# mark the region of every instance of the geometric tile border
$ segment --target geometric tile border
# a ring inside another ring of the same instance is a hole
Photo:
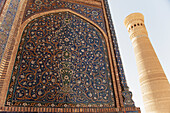
[[[73,112],[78,113],[141,113],[139,108],[46,108],[36,107],[38,108],[34,107],[0,107],[0,112],[1,110],[5,112],[5,111],[8,112],[54,112],[61,113],[68,112],[66,113],[70,112],[69,113]]]

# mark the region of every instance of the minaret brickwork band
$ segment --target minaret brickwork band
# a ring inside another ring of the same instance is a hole
[[[138,70],[140,80],[140,84],[142,92],[144,104],[146,112],[147,113],[170,113],[170,86],[165,74],[163,70],[155,52],[148,37],[148,34],[144,24],[144,16],[140,13],[133,13],[126,17],[125,21],[124,22],[125,25],[128,30],[130,37],[131,40],[134,48]]]

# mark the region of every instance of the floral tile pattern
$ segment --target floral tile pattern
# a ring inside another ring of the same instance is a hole
[[[27,4],[27,6],[25,12],[24,19],[22,20],[24,20],[37,13],[43,12],[44,11],[48,11],[58,9],[70,9],[88,18],[100,26],[105,32],[106,28],[105,30],[104,18],[102,17],[104,17],[102,8],[99,8],[85,5],[76,3],[72,3],[68,1],[67,2],[64,0],[29,0]]]
[[[63,12],[61,13],[55,13],[42,16],[35,19],[28,23],[25,29],[24,29],[16,59],[14,66],[8,93],[6,101],[6,106],[27,106],[60,107],[115,107],[114,95],[113,90],[112,81],[110,71],[110,65],[109,63],[105,40],[103,36],[99,30],[94,26],[88,22],[77,16],[71,13],[67,12]]]

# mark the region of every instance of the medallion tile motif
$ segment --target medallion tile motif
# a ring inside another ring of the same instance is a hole
[[[110,68],[106,46],[104,37],[98,29],[94,26],[88,22],[77,16],[71,13],[67,12],[63,12],[61,13],[57,13],[45,15],[37,18],[31,21],[26,27],[23,32],[16,59],[14,66],[8,93],[6,101],[6,106],[23,106],[66,107],[115,107],[114,95],[113,91],[112,80],[110,72]]]

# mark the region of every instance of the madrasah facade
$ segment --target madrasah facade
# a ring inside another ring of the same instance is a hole
[[[132,95],[127,84],[116,37],[107,0],[1,0],[0,5],[0,83],[0,111],[5,112],[95,112],[126,113],[141,113],[140,108],[135,106]],[[147,113],[170,113],[170,88],[169,83],[149,40],[147,31],[144,22],[144,16],[139,13],[135,13],[126,17],[124,23],[128,31],[134,48],[139,75],[145,109]]]

